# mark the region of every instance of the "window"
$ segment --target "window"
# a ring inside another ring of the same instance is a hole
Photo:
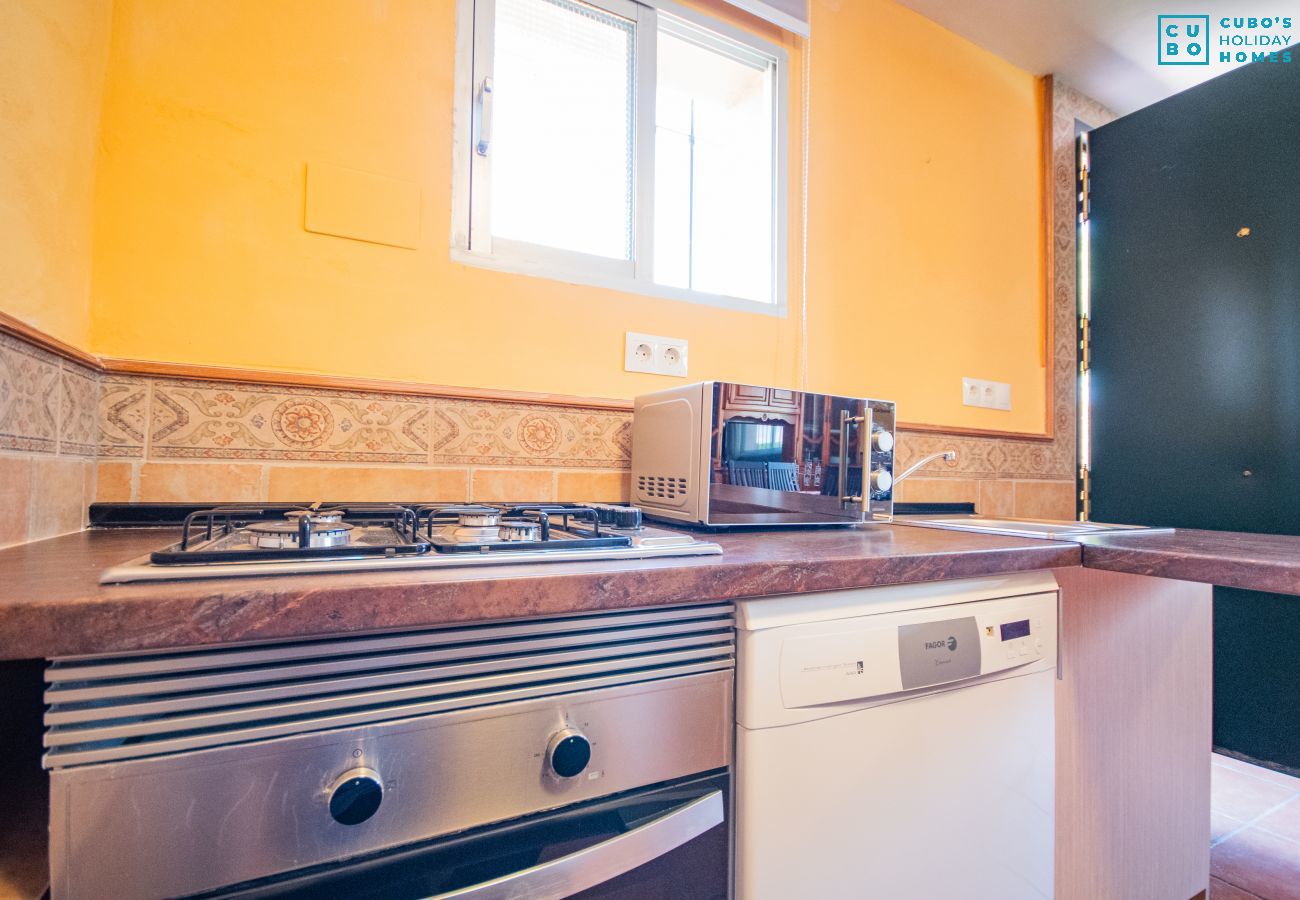
[[[460,261],[530,274],[736,308],[784,314],[786,245],[785,56],[782,49],[666,0],[462,0],[453,252]]]

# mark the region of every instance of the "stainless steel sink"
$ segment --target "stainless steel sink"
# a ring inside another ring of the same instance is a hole
[[[893,520],[895,524],[1002,535],[1047,539],[1068,540],[1092,535],[1128,532],[1148,532],[1167,531],[1172,529],[1157,529],[1145,526],[1084,522],[987,517],[975,515],[951,516],[920,516],[898,516]]]

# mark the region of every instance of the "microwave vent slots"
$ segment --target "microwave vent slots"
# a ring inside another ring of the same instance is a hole
[[[686,477],[644,475],[638,475],[638,490],[642,496],[653,497],[663,499],[675,499],[680,495],[686,495],[688,484]]]
[[[46,768],[130,759],[405,718],[682,675],[734,668],[734,606],[726,602],[636,611],[589,614],[409,632],[122,657],[86,657],[53,660],[46,670]]]

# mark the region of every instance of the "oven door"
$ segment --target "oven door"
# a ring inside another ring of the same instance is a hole
[[[633,900],[670,897],[680,900],[726,900],[730,889],[729,776],[724,772],[644,789],[373,856],[349,860],[200,896],[234,898],[336,898],[484,900],[567,898]]]
[[[863,520],[864,449],[870,430],[866,400],[732,383],[713,383],[709,504],[706,524],[717,526],[857,523]]]

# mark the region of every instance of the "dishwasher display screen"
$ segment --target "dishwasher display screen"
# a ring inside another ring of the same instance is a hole
[[[1026,619],[1014,622],[1001,624],[1000,629],[1002,641],[1008,641],[1028,636],[1030,633],[1030,621]]]

